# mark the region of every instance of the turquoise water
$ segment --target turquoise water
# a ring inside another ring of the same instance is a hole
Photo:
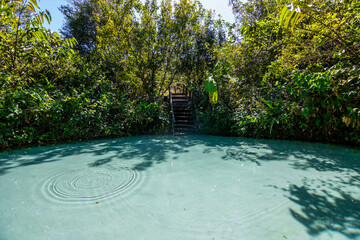
[[[360,150],[323,144],[201,136],[190,136],[182,138],[145,136],[47,147],[34,148],[4,153],[0,153],[0,240],[7,240],[94,240],[145,239],[168,240],[179,239],[269,240],[290,239],[294,240],[319,239],[360,239]]]

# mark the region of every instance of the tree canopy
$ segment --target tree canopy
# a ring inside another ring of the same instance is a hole
[[[244,2],[237,0],[230,0],[236,20],[235,24],[230,24],[215,16],[214,11],[205,9],[198,0],[145,0],[73,0],[60,8],[65,17],[65,23],[60,33],[52,32],[42,26],[44,21],[52,21],[49,12],[38,9],[37,0],[1,0],[0,27],[0,146],[4,148],[32,144],[150,133],[167,133],[170,127],[171,118],[167,103],[163,101],[170,85],[184,85],[197,96],[196,103],[202,133],[268,138],[274,138],[354,144],[360,145],[360,84],[359,80],[360,40],[360,4],[358,0],[335,1],[326,0],[296,1],[250,0]]]

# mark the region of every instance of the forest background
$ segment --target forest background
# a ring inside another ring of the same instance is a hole
[[[36,0],[1,0],[0,21],[0,148],[5,149],[27,145],[146,134],[167,134],[171,126],[171,117],[167,102],[164,98],[170,85],[184,85],[194,93],[202,133],[263,138],[316,141],[356,145],[360,147],[360,83],[359,79],[360,47],[360,0],[345,0],[341,1],[323,0],[302,1],[268,0],[230,1],[236,20],[233,25],[215,16],[215,12],[205,9],[198,0],[163,1],[117,0],[75,0],[60,9],[65,17],[65,25],[58,34],[43,27],[45,21],[51,22],[50,12],[39,10]]]

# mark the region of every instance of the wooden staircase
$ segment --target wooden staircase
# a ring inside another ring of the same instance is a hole
[[[183,93],[172,93],[171,96],[172,100],[172,104],[174,116],[173,123],[173,130],[174,136],[177,136],[196,133],[197,131],[196,127],[191,108],[189,106],[189,99],[187,95]]]

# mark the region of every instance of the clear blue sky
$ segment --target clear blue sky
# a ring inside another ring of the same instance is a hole
[[[62,5],[66,5],[67,4],[67,0],[40,0],[39,5],[39,7],[43,10],[48,9],[52,16],[52,21],[49,28],[53,31],[57,31],[62,27],[63,21],[63,16],[61,12],[57,9]],[[231,23],[235,22],[234,21],[234,17],[231,8],[228,4],[229,0],[200,0],[200,1],[206,9],[212,9],[216,11],[216,13],[222,15],[222,18],[227,21]],[[49,27],[46,23],[45,27]]]

